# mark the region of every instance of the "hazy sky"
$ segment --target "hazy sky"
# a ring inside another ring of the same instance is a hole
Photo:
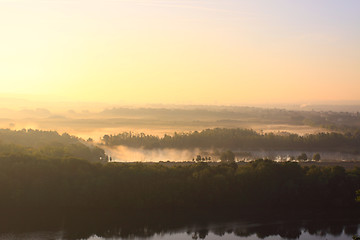
[[[205,104],[238,104],[310,102],[346,100],[360,100],[360,0],[184,0],[0,0],[0,94],[32,97],[42,99],[53,98],[80,101],[97,101],[120,104],[145,103]]]

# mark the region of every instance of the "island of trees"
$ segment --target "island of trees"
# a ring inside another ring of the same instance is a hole
[[[295,134],[289,134],[277,135],[273,133],[268,133],[262,134],[250,129],[238,129],[217,128],[213,129],[207,129],[199,132],[197,131],[185,133],[174,133],[174,136],[166,135],[160,137],[153,135],[149,135],[142,133],[138,134],[131,132],[125,132],[115,135],[104,135],[102,139],[103,145],[112,146],[122,145],[137,148],[177,148],[182,149],[203,148],[207,149],[212,148],[235,149],[256,150],[289,150],[312,151],[335,151],[359,154],[360,148],[360,132],[350,133],[345,134],[332,132],[326,133],[310,134],[303,136]]]

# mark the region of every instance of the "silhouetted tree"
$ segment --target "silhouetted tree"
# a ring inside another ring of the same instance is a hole
[[[235,154],[231,151],[229,150],[225,152],[222,152],[220,156],[220,160],[223,162],[233,162],[235,159]]]
[[[306,153],[303,153],[297,157],[297,161],[298,160],[306,161],[308,158],[308,157]]]
[[[316,161],[319,161],[321,158],[319,153],[315,153],[317,154],[314,154],[312,159]]]

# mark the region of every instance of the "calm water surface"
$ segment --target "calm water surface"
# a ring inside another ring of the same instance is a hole
[[[230,221],[225,221],[226,217],[207,216],[203,218],[198,216],[170,215],[161,217],[154,215],[140,216],[123,216],[119,214],[102,214],[94,213],[59,215],[31,214],[25,215],[1,215],[0,220],[0,239],[12,239],[16,240],[33,239],[47,239],[70,240],[81,239],[94,240],[117,239],[131,239],[136,240],[145,239],[160,240],[205,239],[209,240],[218,239],[228,240],[237,239],[255,240],[262,239],[270,240],[283,239],[318,240],[322,239],[333,240],[341,240],[350,239],[360,232],[360,215],[353,213],[342,213],[331,216],[320,214],[297,217],[293,215],[285,217],[265,216],[248,216]]]

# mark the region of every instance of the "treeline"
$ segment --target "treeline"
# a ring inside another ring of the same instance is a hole
[[[102,141],[105,145],[112,146],[121,145],[138,148],[142,147],[147,148],[218,148],[235,149],[258,150],[304,150],[327,151],[341,151],[355,153],[359,153],[360,149],[360,131],[353,133],[342,134],[340,133],[321,133],[302,136],[295,134],[278,135],[271,133],[260,134],[250,129],[236,129],[217,128],[213,129],[207,129],[199,132],[197,131],[186,133],[175,133],[173,136],[167,135],[160,137],[152,135],[147,135],[143,133],[137,134],[130,132],[126,132],[115,135],[107,135],[103,136]]]
[[[355,193],[360,187],[360,168],[356,168],[350,171],[346,171],[341,167],[332,167],[322,168],[314,166],[301,168],[297,163],[277,163],[267,160],[258,160],[252,163],[242,166],[235,164],[209,165],[204,163],[170,167],[157,164],[124,164],[114,163],[100,164],[71,158],[63,159],[56,158],[50,159],[18,155],[0,157],[0,209],[82,209],[86,210],[105,209],[117,211],[145,211],[149,210],[162,211],[176,210],[187,211],[214,211],[219,210],[242,211],[248,209],[325,209],[337,207],[356,207]]]
[[[173,124],[184,121],[190,123],[194,121],[213,121],[217,123],[240,123],[246,121],[256,124],[278,124],[305,125],[317,127],[322,127],[334,131],[348,132],[355,131],[360,129],[360,112],[352,112],[357,108],[352,108],[348,106],[325,106],[325,109],[328,107],[343,111],[320,111],[324,108],[320,106],[314,106],[318,111],[307,108],[301,110],[290,110],[274,108],[240,107],[198,106],[188,107],[182,108],[116,108],[104,110],[101,114],[103,116],[113,117],[117,116],[140,119],[155,119],[158,121],[174,121]]]
[[[0,156],[25,156],[33,158],[77,158],[92,161],[98,161],[102,160],[106,161],[107,157],[103,149],[100,148],[87,143],[78,138],[65,133],[61,135],[54,131],[46,131],[27,129],[16,131],[6,129],[0,129]]]
[[[0,142],[7,144],[13,144],[30,147],[39,147],[54,143],[59,144],[75,144],[79,142],[79,138],[70,135],[66,133],[61,135],[55,131],[48,131],[29,129],[16,130],[4,129],[0,129]]]

